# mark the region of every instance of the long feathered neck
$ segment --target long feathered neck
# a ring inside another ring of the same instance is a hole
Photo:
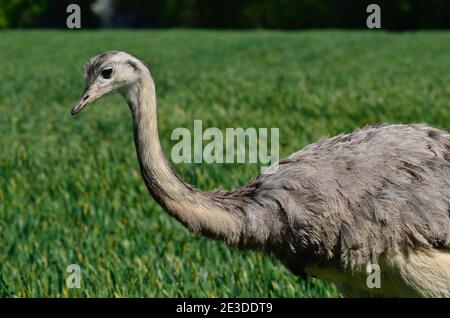
[[[183,182],[174,171],[165,157],[160,143],[157,124],[157,107],[154,84],[150,74],[147,69],[140,69],[141,76],[139,80],[128,87],[124,94],[130,107],[132,114],[134,129],[134,139],[142,177],[149,191],[156,201],[173,216],[192,231],[205,235],[212,238],[226,241],[231,244],[238,244],[244,230],[244,222],[242,217],[236,214],[233,206],[224,206],[223,202],[218,202],[212,193],[202,192]]]

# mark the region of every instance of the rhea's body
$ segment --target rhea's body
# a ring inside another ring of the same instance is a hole
[[[450,134],[422,125],[381,125],[367,127],[349,134],[321,140],[281,161],[273,174],[264,174],[238,190],[227,193],[227,197],[245,198],[254,202],[247,206],[242,204],[240,209],[246,212],[246,218],[253,218],[254,232],[251,242],[259,241],[275,254],[295,273],[305,274],[336,282],[347,294],[382,296],[450,296]],[[381,288],[367,288],[367,264],[379,264],[381,269]],[[267,227],[267,223],[272,225],[265,235],[259,229]]]

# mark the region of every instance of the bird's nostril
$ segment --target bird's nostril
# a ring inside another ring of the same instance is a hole
[[[89,98],[89,95],[85,95],[83,99],[83,100],[87,100],[85,99]]]

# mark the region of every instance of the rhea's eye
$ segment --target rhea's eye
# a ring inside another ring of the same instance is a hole
[[[111,68],[106,68],[102,70],[101,75],[104,79],[108,79],[111,78],[113,71],[113,69]]]

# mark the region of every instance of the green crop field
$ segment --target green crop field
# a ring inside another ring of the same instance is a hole
[[[161,142],[167,155],[176,142],[170,139],[172,130],[178,127],[193,128],[193,119],[202,119],[204,127],[217,127],[223,131],[228,127],[278,127],[280,135],[280,156],[284,157],[323,136],[347,132],[365,124],[382,122],[397,123],[423,122],[450,131],[450,32],[389,33],[373,31],[237,32],[184,31],[8,31],[0,32],[0,296],[29,297],[340,297],[334,285],[316,279],[302,280],[294,276],[274,259],[256,252],[240,252],[216,242],[191,234],[169,216],[152,200],[140,178],[132,136],[131,117],[123,100],[116,93],[99,101],[74,118],[68,113],[83,91],[82,67],[89,57],[110,49],[126,50],[149,63],[157,88]],[[249,181],[260,170],[257,164],[176,164],[176,169],[185,180],[205,190],[221,187],[231,189]],[[80,289],[68,289],[65,282],[68,264],[79,264],[82,280]]]

